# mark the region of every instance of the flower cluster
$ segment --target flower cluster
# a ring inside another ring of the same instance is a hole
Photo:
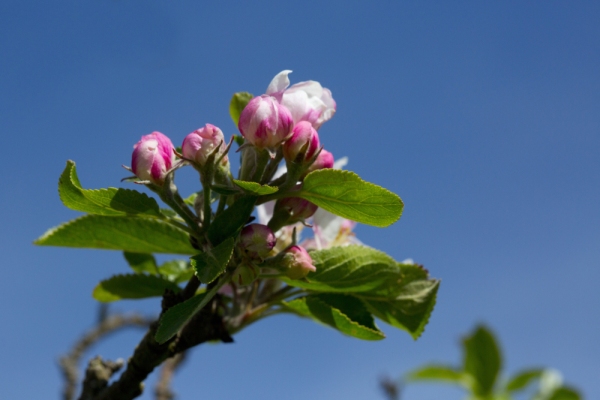
[[[317,130],[336,113],[336,105],[330,91],[315,81],[301,82],[290,86],[289,70],[284,70],[273,78],[265,93],[250,100],[239,114],[238,128],[244,139],[239,180],[276,186],[281,194],[291,193],[289,197],[277,197],[273,212],[267,220],[244,226],[237,241],[238,265],[232,279],[236,284],[248,284],[258,277],[265,260],[276,257],[280,265],[275,269],[292,279],[300,279],[315,269],[305,248],[297,244],[295,235],[317,211],[317,206],[306,200],[293,196],[293,192],[300,187],[305,176],[313,171],[334,166],[334,156],[322,147]],[[229,147],[221,129],[209,123],[185,136],[179,154],[170,139],[158,131],[145,136],[134,146],[131,169],[138,178],[161,196],[197,232],[201,243],[213,217],[209,192],[227,189],[231,195],[220,195],[220,211],[236,200],[236,188],[230,169],[228,155]],[[204,196],[198,196],[195,203],[195,214],[178,198],[171,174],[175,170],[189,163],[200,172]],[[285,159],[284,173],[276,173],[278,164]]]

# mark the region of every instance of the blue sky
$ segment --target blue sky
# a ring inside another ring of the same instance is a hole
[[[360,342],[306,320],[276,316],[237,335],[235,345],[208,345],[196,349],[174,381],[181,398],[260,399],[381,399],[377,382],[382,375],[395,376],[427,361],[459,362],[458,339],[478,322],[486,322],[501,338],[507,372],[536,365],[556,367],[589,398],[600,398],[599,290],[600,272],[600,26],[600,4],[592,2],[422,2],[388,1],[217,2],[116,0],[29,2],[6,0],[0,4],[0,125],[5,143],[3,185],[0,195],[0,261],[5,274],[0,283],[0,346],[3,399],[56,398],[62,382],[55,361],[95,321],[96,306],[90,292],[99,280],[128,269],[119,252],[33,247],[31,242],[49,228],[79,215],[60,204],[56,183],[67,159],[75,160],[84,187],[118,186],[126,173],[120,166],[129,163],[132,146],[143,135],[159,129],[179,144],[185,135],[208,122],[231,134],[236,131],[228,115],[228,100],[236,90],[261,94],[277,71],[292,69],[291,82],[313,79],[330,88],[338,105],[337,115],[320,129],[321,140],[336,157],[349,156],[350,170],[401,195],[406,205],[401,221],[386,229],[358,227],[359,239],[401,260],[410,256],[443,280],[437,306],[422,338],[415,342],[406,334],[380,324],[388,336],[383,342]],[[88,354],[127,358],[142,332],[131,331],[111,338]],[[460,392],[440,387],[414,387],[407,390],[405,399],[461,398]],[[115,304],[114,310],[158,311],[158,300]],[[194,190],[194,173],[184,171],[178,179],[183,190]]]

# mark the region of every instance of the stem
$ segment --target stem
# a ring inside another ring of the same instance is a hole
[[[220,195],[217,210],[215,215],[219,215],[222,211],[223,212],[227,203],[227,200],[228,196],[224,195]]]
[[[279,147],[276,154],[274,158],[270,159],[265,170],[260,183],[265,184],[269,182],[273,177],[277,170],[279,164],[283,158],[283,154],[282,147]]]
[[[257,182],[262,182],[262,177],[265,171],[267,165],[271,159],[270,156],[269,151],[265,149],[261,150],[258,150],[257,155],[257,160],[256,169],[254,174],[251,181]]]

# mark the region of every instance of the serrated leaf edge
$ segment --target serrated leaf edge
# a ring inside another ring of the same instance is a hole
[[[380,330],[373,330],[373,329],[360,324],[357,322],[350,319],[347,315],[337,308],[330,305],[317,297],[313,297],[310,301],[316,301],[327,307],[331,308],[335,310],[341,314],[350,324],[360,328],[368,331],[378,336],[382,339],[386,338],[385,334]],[[335,328],[321,321],[317,318],[313,318],[309,316],[302,314],[291,307],[287,305],[294,301],[298,301],[303,300],[305,303],[308,296],[297,298],[289,302],[282,302],[282,304],[300,316],[315,320],[321,324],[332,329],[336,329]],[[348,336],[356,338],[355,336],[346,333],[339,330],[338,331]]]

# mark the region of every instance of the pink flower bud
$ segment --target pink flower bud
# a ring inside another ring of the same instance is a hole
[[[182,154],[187,159],[195,161],[199,165],[204,166],[209,155],[212,152],[220,145],[219,153],[222,154],[226,147],[224,136],[221,130],[217,127],[207,123],[205,126],[187,135],[184,140],[182,146]]]
[[[275,245],[276,243],[276,238],[271,229],[265,225],[257,224],[250,224],[242,229],[240,237],[240,245],[250,257],[263,259],[267,257]]]
[[[327,168],[333,168],[334,162],[334,158],[332,154],[324,149],[319,153],[319,154],[313,164],[307,169],[307,173],[317,170]]]
[[[309,272],[315,272],[316,268],[313,264],[312,259],[308,253],[303,247],[295,245],[286,250],[286,256],[284,260],[288,268],[285,272],[288,277],[292,279],[301,279],[308,275]]]
[[[267,89],[266,93],[275,97],[290,111],[295,124],[301,121],[308,121],[315,129],[319,129],[322,124],[332,118],[336,111],[336,103],[333,98],[330,90],[322,87],[320,83],[315,81],[306,81],[295,84],[288,88],[290,82],[288,76],[292,71],[288,70],[284,70],[275,76]]]
[[[294,161],[300,157],[304,161],[311,159],[320,146],[318,134],[309,122],[305,121],[302,121],[296,124],[292,132],[292,136],[283,143],[283,153],[286,160],[290,162]]]
[[[174,157],[174,147],[170,139],[166,136],[156,131],[148,135],[142,136],[141,140],[134,146],[134,150],[132,156],[132,170],[136,176],[143,180],[147,180],[158,185],[162,185],[167,171],[172,168]]]
[[[284,198],[277,201],[274,208],[274,213],[276,213],[280,210],[285,210],[288,214],[290,216],[288,222],[293,223],[303,221],[315,214],[318,208],[318,206],[304,199],[296,197],[287,197],[289,198]]]
[[[279,145],[290,136],[293,123],[289,110],[280,104],[275,98],[268,95],[263,95],[254,98],[249,102],[242,112],[239,120],[238,127],[243,136],[252,144],[260,149],[268,148],[273,149]]]

